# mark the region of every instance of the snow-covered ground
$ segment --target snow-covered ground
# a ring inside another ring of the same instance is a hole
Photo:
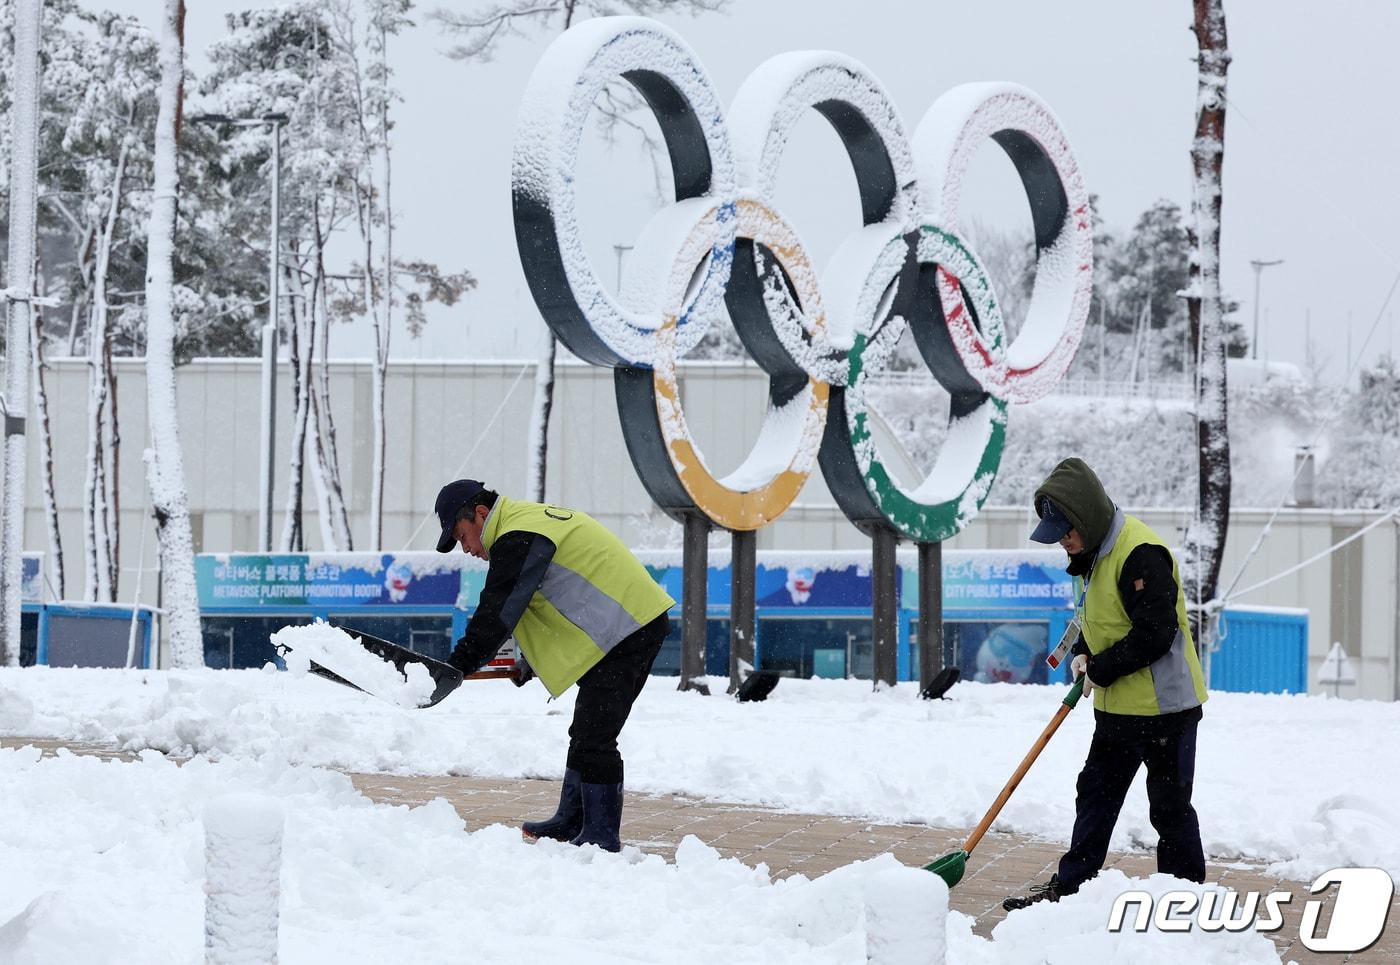
[[[287,816],[283,878],[283,962],[513,960],[549,956],[598,962],[628,956],[658,961],[862,961],[879,915],[864,910],[872,894],[888,894],[901,871],[890,857],[818,878],[776,883],[690,840],[672,865],[630,849],[618,857],[553,845],[523,846],[515,829],[467,827],[442,801],[415,809],[372,804],[331,768],[389,772],[547,778],[560,776],[573,696],[551,702],[536,683],[520,690],[501,681],[470,682],[434,709],[406,710],[312,677],[268,671],[152,672],[32,668],[0,671],[0,734],[56,737],[202,755],[180,768],[151,752],[128,764],[62,755],[42,761],[32,749],[0,752],[0,961],[196,961],[202,953],[202,808],[221,793],[252,790],[282,800]],[[706,798],[962,828],[974,824],[1057,706],[1062,688],[962,683],[945,702],[922,703],[908,684],[880,694],[858,681],[784,681],[767,703],[753,705],[674,691],[671,679],[655,678],[641,696],[622,740],[632,790],[682,792]],[[1400,750],[1389,737],[1400,723],[1397,705],[1324,699],[1216,694],[1206,708],[1195,789],[1206,846],[1215,857],[1261,859],[1300,879],[1340,865],[1378,865],[1400,878]],[[1053,961],[1065,956],[1114,959],[1115,942],[1133,941],[1133,961],[1226,961],[1275,961],[1272,944],[1258,935],[1108,935],[1103,924],[1109,897],[1133,885],[1107,873],[1071,901],[1012,915],[987,942],[970,934],[971,919],[952,913],[947,926],[949,961]],[[1072,819],[1074,780],[1093,726],[1083,705],[1067,720],[996,825],[1065,841]],[[1129,796],[1114,844],[1125,848],[1154,842],[1140,785]],[[1155,877],[1145,887],[1166,889],[1173,882]]]

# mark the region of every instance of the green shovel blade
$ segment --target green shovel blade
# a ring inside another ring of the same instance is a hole
[[[929,871],[941,877],[950,888],[956,886],[964,875],[969,854],[965,851],[959,850],[943,856],[924,866],[924,870]]]

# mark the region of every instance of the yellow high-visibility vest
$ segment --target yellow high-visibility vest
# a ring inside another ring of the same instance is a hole
[[[1189,628],[1183,588],[1174,555],[1171,566],[1177,586],[1176,610],[1178,631],[1169,651],[1151,665],[1120,678],[1107,687],[1094,689],[1094,709],[1116,714],[1150,716],[1173,713],[1202,705],[1208,699],[1201,668]],[[1143,521],[1118,511],[1093,567],[1085,595],[1082,632],[1085,643],[1094,655],[1103,651],[1129,633],[1131,623],[1118,588],[1122,568],[1129,554],[1140,545],[1166,545]]]
[[[482,542],[487,551],[502,535],[514,531],[536,532],[551,540],[556,548],[541,584],[532,595],[513,633],[528,662],[553,696],[559,696],[623,639],[669,610],[676,603],[653,579],[643,565],[611,531],[581,511],[499,497],[483,532]]]

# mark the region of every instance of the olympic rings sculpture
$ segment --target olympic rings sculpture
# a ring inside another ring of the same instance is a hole
[[[886,528],[916,541],[941,541],[961,530],[979,511],[1000,466],[1008,404],[1036,401],[1064,374],[1079,344],[1090,301],[1092,246],[1088,196],[1068,141],[1050,109],[1031,91],[1012,84],[967,84],[949,90],[927,111],[911,138],[881,84],[859,61],[833,52],[795,52],[772,57],[749,75],[726,114],[702,63],[680,36],[649,18],[607,17],[579,23],[550,44],[533,73],[522,101],[513,160],[512,191],[518,249],[530,289],[547,324],[574,355],[613,369],[621,420],[630,456],[652,499],[675,518],[698,512],[727,530],[755,530],[777,518],[794,500],[817,461],[844,514],[862,529]],[[604,86],[620,75],[642,93],[662,131],[673,175],[675,202],[662,208],[637,239],[624,288],[616,296],[604,287],[583,251],[574,192],[574,168],[586,118]],[[769,378],[769,408],[757,442],[739,469],[720,479],[710,472],[684,421],[676,373],[677,360],[698,343],[719,311],[727,311],[745,347]],[[962,177],[975,151],[990,137],[1010,158],[1028,195],[1036,239],[1036,275],[1026,317],[1010,342],[991,279],[957,230]],[[846,238],[820,277],[794,231],[768,201],[792,125],[810,108],[822,114],[843,141],[859,187],[863,226]],[[952,397],[948,438],[930,474],[914,488],[902,487],[881,462],[871,433],[868,390],[907,325],[927,366]]]

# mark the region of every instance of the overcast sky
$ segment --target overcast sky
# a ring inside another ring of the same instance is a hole
[[[1395,189],[1400,126],[1392,101],[1400,85],[1400,4],[1318,4],[1292,0],[1225,0],[1230,43],[1222,253],[1223,283],[1248,330],[1255,310],[1252,259],[1285,260],[1262,274],[1260,356],[1303,364],[1310,358],[1325,360],[1330,378],[1341,378],[1349,350],[1367,364],[1395,346],[1396,303],[1380,311],[1400,267],[1400,193]],[[982,80],[1018,81],[1041,94],[1061,119],[1109,227],[1123,231],[1157,197],[1189,207],[1196,86],[1190,2],[1106,0],[987,0],[973,5],[917,0],[734,0],[726,14],[663,19],[692,45],[727,103],[751,70],[772,55],[792,50],[831,49],[856,57],[881,79],[911,130],[940,93],[957,84]],[[417,10],[418,26],[397,40],[390,55],[403,96],[393,142],[397,252],[474,273],[481,285],[456,310],[438,313],[418,343],[397,335],[396,355],[430,358],[532,357],[545,329],[527,292],[515,250],[510,205],[510,157],[519,99],[533,66],[558,28],[505,42],[492,63],[468,65],[443,56],[449,45],[425,14]],[[815,113],[799,127],[782,164],[777,201],[822,265],[860,218],[853,180],[837,139]],[[619,270],[614,245],[629,244],[656,203],[646,166],[630,142],[611,151],[594,141],[586,145],[578,185],[586,242],[600,274],[611,282]],[[1029,234],[1029,213],[1013,172],[992,144],[977,157],[961,217]],[[201,0],[189,4],[186,39],[195,71],[203,69],[202,49],[224,31],[223,13],[255,3]],[[333,355],[367,355],[370,341],[362,333],[340,331]],[[156,24],[158,0],[122,0],[109,5]]]

